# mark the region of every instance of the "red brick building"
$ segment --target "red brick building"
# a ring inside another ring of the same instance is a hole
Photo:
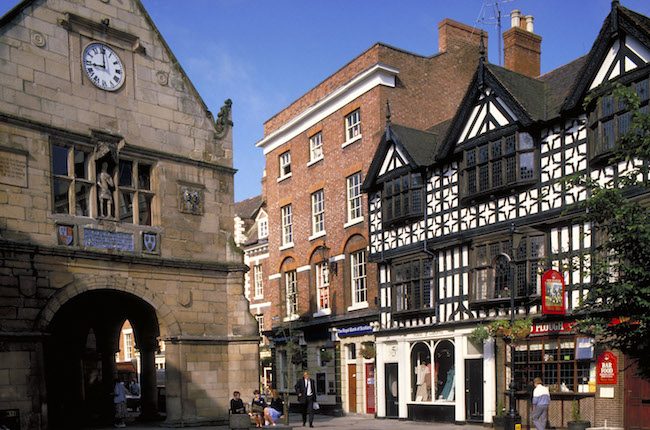
[[[264,300],[272,303],[264,317],[265,328],[273,341],[275,384],[281,391],[292,391],[294,381],[303,369],[309,369],[317,383],[317,393],[322,407],[360,413],[374,413],[374,331],[378,324],[378,299],[377,276],[374,265],[367,264],[368,238],[366,197],[361,194],[361,186],[385,127],[388,101],[392,123],[423,129],[450,118],[458,107],[479,60],[481,31],[448,19],[439,24],[439,54],[422,57],[378,42],[265,123],[264,136],[256,145],[264,150],[266,161],[266,177],[263,185],[269,229],[268,275],[265,279]]]

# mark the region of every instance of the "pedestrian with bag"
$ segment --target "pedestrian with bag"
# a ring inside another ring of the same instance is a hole
[[[264,410],[267,406],[266,401],[262,398],[259,390],[254,390],[254,396],[251,403],[251,415],[254,419],[257,428],[263,427],[264,423]]]
[[[306,370],[303,374],[303,378],[296,383],[295,389],[298,399],[298,403],[300,403],[302,407],[302,423],[305,427],[307,420],[307,416],[309,419],[309,427],[313,427],[314,409],[314,405],[316,402],[316,386],[314,380],[310,378],[310,373]]]

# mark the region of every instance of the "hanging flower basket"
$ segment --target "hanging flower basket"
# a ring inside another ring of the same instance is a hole
[[[325,348],[321,348],[320,351],[320,358],[321,362],[325,363],[329,362],[333,359],[333,355],[330,349]]]
[[[365,359],[371,359],[375,358],[376,354],[375,344],[371,342],[362,343],[361,354]]]
[[[530,334],[532,326],[532,321],[529,317],[524,319],[518,319],[511,325],[509,320],[505,320],[505,319],[493,321],[488,326],[479,325],[469,335],[470,340],[477,342],[484,342],[491,337],[501,337],[505,342],[518,341],[525,339]]]

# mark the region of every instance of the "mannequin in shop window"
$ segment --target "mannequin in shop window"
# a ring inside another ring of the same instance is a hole
[[[429,401],[430,399],[431,386],[430,383],[431,379],[430,368],[426,361],[421,361],[420,364],[415,367],[416,383],[417,387],[416,392],[416,401]]]

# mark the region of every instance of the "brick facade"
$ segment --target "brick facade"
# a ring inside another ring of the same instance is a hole
[[[363,219],[351,224],[347,212],[347,177],[359,171],[364,179],[386,123],[386,102],[390,101],[391,121],[413,127],[427,128],[451,117],[459,104],[475,69],[479,55],[480,31],[450,20],[440,23],[441,53],[430,57],[421,56],[382,44],[375,44],[265,123],[265,136],[258,145],[264,149],[266,160],[264,191],[269,219],[269,280],[264,299],[272,301],[271,312],[265,319],[276,329],[282,328],[300,332],[306,339],[316,337],[316,341],[307,341],[307,362],[312,362],[312,354],[319,348],[329,347],[330,330],[351,325],[372,324],[376,319],[378,296],[376,268],[371,264],[366,264],[367,308],[358,309],[353,306],[351,253],[367,249],[367,199],[363,196],[362,207]],[[394,84],[376,85],[339,104],[335,110],[321,115],[313,114],[326,103],[336,103],[330,97],[344,97],[355,92],[356,80],[378,65],[396,69]],[[314,317],[318,308],[315,281],[315,266],[324,258],[329,259],[331,315]],[[336,391],[329,391],[320,404],[342,404],[343,410],[349,410],[350,404],[338,375],[340,363],[331,363],[316,371],[326,373],[327,381],[335,384]],[[290,323],[282,322],[285,317],[285,272],[297,269],[299,320]],[[325,235],[312,239],[312,221],[311,194],[322,189],[324,193],[325,219]],[[285,250],[282,243],[281,207],[291,204],[293,220],[293,246]],[[361,116],[361,139],[345,142],[345,117],[358,108]],[[323,159],[310,163],[310,136],[322,132]],[[291,177],[279,180],[280,156],[287,151],[291,153]],[[359,399],[363,399],[363,366],[357,366]],[[312,114],[297,134],[288,132],[303,116]],[[355,411],[366,412],[360,405]]]

